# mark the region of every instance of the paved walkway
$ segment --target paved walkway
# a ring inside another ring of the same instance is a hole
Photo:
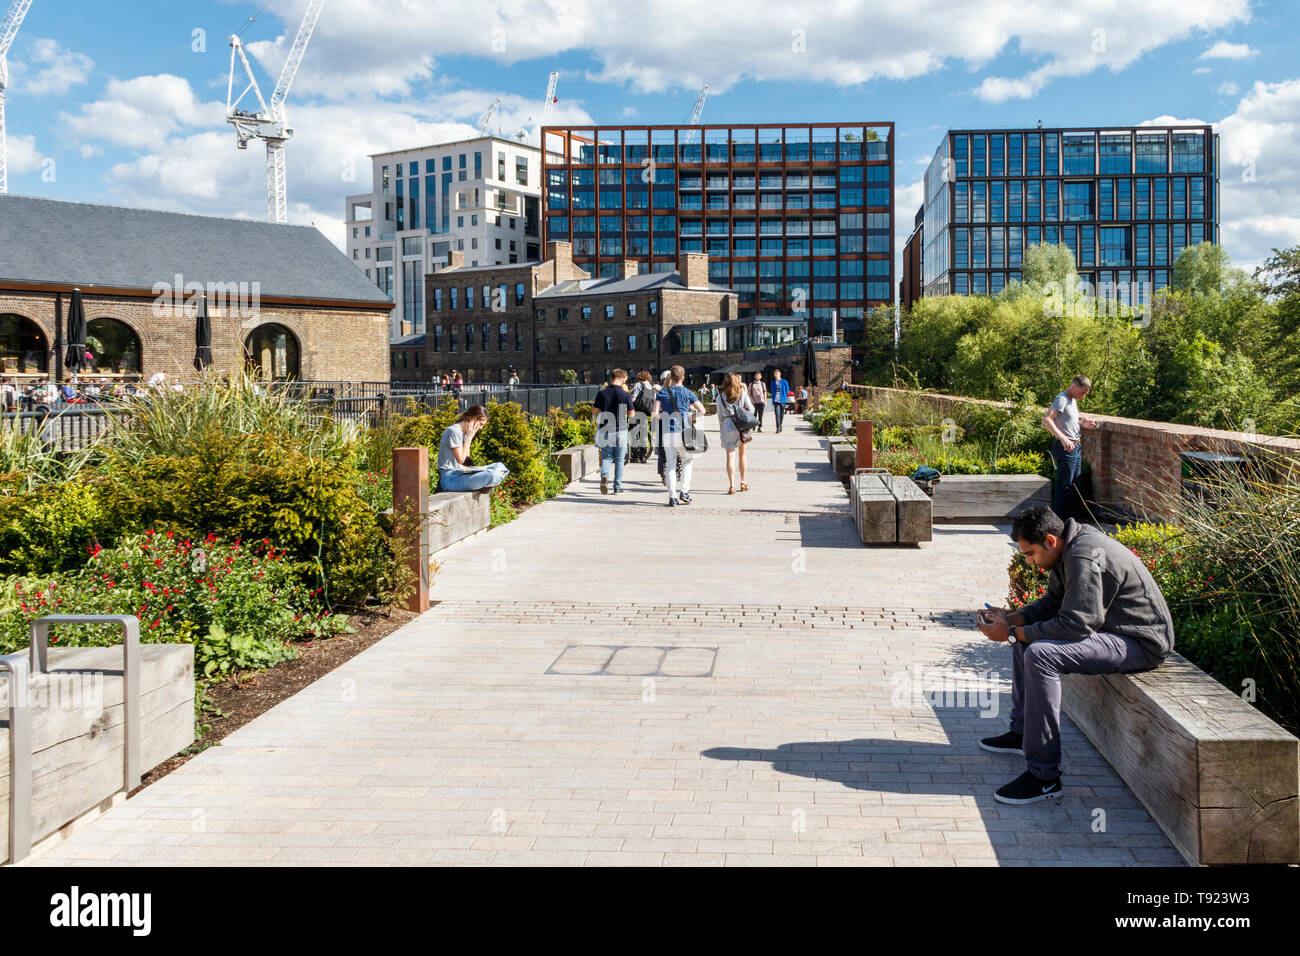
[[[1010,675],[1006,648],[983,640],[971,627],[970,609],[1005,594],[1008,540],[992,526],[944,526],[921,548],[865,547],[855,540],[842,486],[832,478],[820,441],[792,416],[783,435],[762,432],[752,446],[751,492],[728,497],[718,444],[696,465],[695,505],[670,510],[652,465],[629,465],[629,494],[603,498],[593,478],[503,527],[444,551],[434,590],[435,608],[39,857],[37,864],[756,864],[941,865],[990,864],[1180,864],[1181,858],[1111,769],[1068,720],[1064,729],[1065,798],[1013,809],[994,802],[991,791],[1023,770],[1021,759],[979,751],[977,737],[1004,730]]]

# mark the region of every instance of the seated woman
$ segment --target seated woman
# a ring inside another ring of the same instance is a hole
[[[437,460],[439,471],[439,491],[454,492],[472,491],[495,486],[505,479],[509,472],[505,465],[499,462],[483,467],[468,465],[471,442],[477,433],[488,421],[488,412],[484,406],[475,405],[468,408],[454,424],[445,429],[441,437]]]

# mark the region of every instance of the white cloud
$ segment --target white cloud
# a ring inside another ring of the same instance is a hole
[[[14,79],[13,88],[22,93],[34,95],[64,95],[74,86],[85,82],[94,66],[94,61],[86,55],[64,48],[53,39],[33,38],[24,47],[24,58],[8,64]]]
[[[224,122],[225,106],[220,102],[200,102],[186,79],[169,74],[158,74],[125,80],[111,79],[102,97],[94,102],[82,104],[76,114],[62,113],[61,118],[67,128],[82,140],[99,140],[120,146],[147,147],[176,132]]]
[[[494,4],[418,4],[405,0],[331,0],[320,18],[291,95],[320,95],[333,99],[404,94],[436,77],[440,57],[482,57],[504,65],[537,59],[538,100],[544,87],[546,71],[555,55],[573,52],[589,54],[596,64],[587,75],[595,81],[624,84],[642,93],[697,89],[706,81],[719,93],[741,80],[810,81],[849,87],[879,78],[903,80],[937,71],[954,60],[976,69],[1012,48],[1043,63],[1024,77],[987,77],[978,92],[990,100],[1029,97],[1054,77],[1082,75],[1098,68],[1121,69],[1150,49],[1250,20],[1249,0],[1149,0],[1118,5],[1112,0],[1074,0],[1065,13],[1057,0],[975,3],[964,0],[875,0],[871,3],[837,2],[802,8],[782,0],[658,0],[617,5],[599,0],[533,0]],[[266,0],[283,25],[282,35],[268,39],[261,23],[250,32],[247,45],[273,83],[302,13],[303,0]]]
[[[1199,59],[1242,59],[1256,56],[1259,51],[1252,48],[1246,43],[1233,44],[1226,41],[1219,41],[1207,49],[1200,55]]]
[[[37,148],[34,135],[17,135],[9,134],[6,140],[6,163],[7,171],[10,176],[36,171],[40,169],[42,160],[45,158]]]
[[[96,145],[90,144],[84,144],[79,147],[79,153],[83,159],[90,159],[102,155],[102,149]]]
[[[1207,74],[1213,71],[1210,67],[1200,67],[1193,70],[1193,75],[1198,75]]]
[[[631,118],[636,116],[638,111],[635,107],[625,106],[620,111],[620,117],[625,118]]]
[[[1232,81],[1226,81],[1216,88],[1216,92],[1226,96],[1234,96],[1240,91],[1238,85]]]
[[[1300,79],[1291,79],[1276,83],[1257,82],[1243,96],[1234,113],[1218,123],[1221,153],[1220,188],[1223,210],[1221,217],[1222,241],[1236,263],[1247,268],[1261,264],[1272,248],[1300,245]]]
[[[1151,50],[1185,39],[1197,32],[1208,32],[1251,19],[1248,0],[1189,0],[1175,5],[1130,3],[1119,6],[1106,0],[1075,0],[1064,13],[1056,3],[1034,2],[1007,5],[1003,9],[971,5],[971,16],[989,21],[986,29],[1002,32],[1006,41],[1017,39],[1020,52],[1047,62],[1018,78],[989,76],[972,92],[989,103],[1031,98],[1053,79],[1084,75],[1102,67],[1118,73]],[[945,21],[945,32],[962,27]]]

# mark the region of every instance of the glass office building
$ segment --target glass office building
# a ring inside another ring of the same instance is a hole
[[[995,294],[1018,276],[1025,247],[1039,243],[1063,243],[1072,249],[1081,278],[1100,291],[1113,290],[1133,303],[1169,283],[1173,263],[1182,248],[1205,241],[1219,242],[1218,139],[1210,126],[993,130],[952,130],[946,134],[925,174],[922,219],[922,287],[924,295]]]
[[[864,310],[893,301],[893,123],[625,126],[592,128],[548,127],[543,130],[543,222],[545,239],[572,242],[575,263],[599,276],[618,275],[623,260],[636,260],[642,272],[674,271],[680,253],[708,253],[711,282],[737,290],[740,316],[805,315],[814,334],[829,333],[834,309],[844,330],[860,329]]]

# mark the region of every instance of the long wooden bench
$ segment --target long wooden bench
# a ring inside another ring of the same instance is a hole
[[[600,450],[594,443],[586,445],[574,446],[552,453],[551,458],[568,482],[576,481],[588,474],[600,468]]]
[[[853,474],[856,464],[857,448],[855,442],[844,436],[832,436],[827,439],[828,460],[837,478],[848,478]]]
[[[1140,800],[1190,864],[1300,863],[1300,740],[1179,655],[1174,654],[1156,670],[1126,675],[1067,675],[1062,678],[1062,707]]]
[[[850,508],[855,525],[864,544],[897,543],[913,544],[932,540],[932,507],[930,499],[911,478],[889,475],[885,469],[856,469],[850,480]]]

